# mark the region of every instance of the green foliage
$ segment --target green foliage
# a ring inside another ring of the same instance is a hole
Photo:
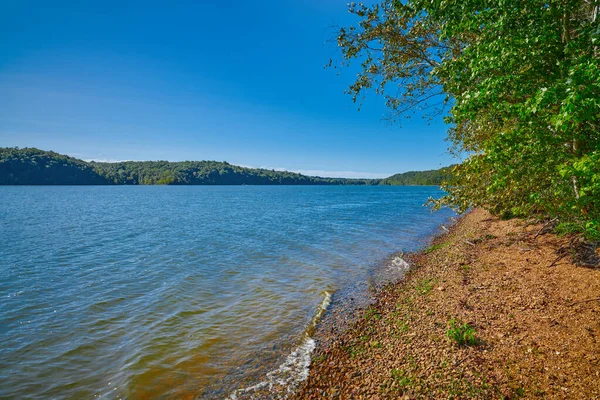
[[[369,320],[371,319],[380,320],[381,318],[381,314],[376,310],[370,307],[365,311],[365,319]]]
[[[359,345],[349,345],[347,346],[342,346],[343,349],[347,352],[351,359],[354,359],[363,353],[364,353],[365,349],[365,348]]]
[[[452,167],[445,167],[437,170],[419,171],[411,171],[394,175],[382,180],[379,184],[386,185],[423,185],[438,186],[442,185],[444,181],[448,181],[451,176],[450,171]]]
[[[320,363],[326,360],[327,358],[328,357],[324,354],[319,354],[321,355],[317,355],[312,358],[312,362],[315,363]]]
[[[398,369],[394,368],[391,372],[392,379],[396,384],[397,390],[403,391],[413,385],[414,381],[414,377],[403,369]]]
[[[590,238],[600,238],[600,49],[599,0],[569,0],[542,2],[529,0],[451,0],[443,1],[409,0],[402,2],[395,0],[369,7],[352,3],[349,10],[361,20],[357,26],[339,29],[338,41],[343,57],[342,66],[354,61],[360,62],[360,73],[348,91],[356,101],[372,90],[384,96],[393,118],[415,110],[432,114],[442,112],[436,104],[449,106],[444,118],[450,126],[448,137],[451,153],[466,156],[464,162],[452,168],[452,180],[443,185],[448,194],[433,205],[450,205],[461,211],[473,206],[485,207],[495,214],[507,217],[535,216],[556,218],[575,227]]]
[[[249,168],[232,165],[226,162],[206,161],[187,161],[179,162],[157,161],[129,161],[116,163],[102,163],[94,162],[90,163],[99,174],[115,184],[138,184],[149,185],[156,184],[179,185],[312,185],[366,185],[377,184],[377,181],[353,179],[310,177],[291,172]]]
[[[113,163],[95,162],[87,162],[53,152],[44,151],[33,148],[0,148],[0,184],[9,185],[43,185],[83,185],[106,184],[133,185],[240,185],[244,184],[253,185],[373,185],[378,184],[379,180],[310,177],[291,172],[239,167],[226,162],[206,161],[189,161],[179,162],[157,161],[130,161]]]
[[[433,245],[428,248],[424,251],[425,254],[429,254],[437,250],[441,249],[450,245],[450,242],[443,242],[445,243],[441,243]]]
[[[0,185],[71,185],[84,184],[99,185],[111,183],[103,176],[99,175],[92,165],[80,160],[53,152],[44,151],[33,148],[0,148]]]
[[[460,346],[472,346],[477,344],[477,340],[475,337],[475,329],[466,323],[463,323],[459,320],[452,318],[448,324],[448,329],[446,334],[447,338]]]
[[[179,162],[157,161],[131,161],[111,163],[101,162],[87,162],[53,152],[44,151],[33,148],[0,148],[0,185],[32,185],[49,184],[87,185],[104,184],[133,185],[307,185],[402,185],[441,184],[439,171],[412,172],[393,176],[384,180],[311,177],[291,172],[249,168],[232,165],[226,162],[206,161],[189,161]]]
[[[416,285],[415,284],[415,289],[418,293],[422,295],[426,295],[432,290],[434,285],[434,281],[431,279],[423,279],[419,281],[418,281]]]

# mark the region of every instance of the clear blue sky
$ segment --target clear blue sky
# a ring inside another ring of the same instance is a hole
[[[324,43],[335,35],[332,26],[357,22],[346,10],[347,0],[185,1],[18,1],[0,2],[0,146],[38,147],[86,159],[109,160],[216,160],[257,167],[278,168],[332,176],[380,177],[409,170],[434,169],[454,162],[446,152],[445,127],[441,119],[430,124],[417,116],[399,126],[381,120],[385,112],[382,97],[369,96],[360,111],[343,92],[355,72],[347,71],[338,76],[334,70],[323,68],[330,58],[340,58],[335,45]]]

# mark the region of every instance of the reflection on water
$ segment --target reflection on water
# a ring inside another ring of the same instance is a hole
[[[0,187],[0,227],[1,231],[0,258],[0,397],[95,397],[116,398],[229,396],[234,390],[281,379],[288,357],[295,356],[301,366],[304,352],[312,345],[306,333],[326,294],[365,279],[375,263],[395,251],[415,249],[451,212],[432,213],[422,205],[428,197],[441,194],[433,187],[142,187],[113,187]]]

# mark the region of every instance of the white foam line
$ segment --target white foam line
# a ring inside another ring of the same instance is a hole
[[[311,359],[311,355],[317,345],[307,332],[302,342],[286,359],[279,367],[274,370],[267,373],[265,380],[249,387],[235,390],[229,397],[230,400],[238,400],[238,395],[247,394],[256,391],[267,389],[270,392],[277,388],[281,390],[277,393],[279,398],[286,398],[288,394],[292,393],[299,383],[308,378]],[[331,299],[331,294],[325,291],[325,296],[309,326],[309,330],[313,328],[326,310],[330,303]],[[255,398],[251,394],[251,398]]]
[[[395,256],[391,261],[389,265],[395,269],[399,269],[403,271],[407,271],[410,267],[410,264],[402,258],[402,254],[397,256]]]

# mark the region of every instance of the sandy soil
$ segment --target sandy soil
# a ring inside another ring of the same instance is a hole
[[[346,329],[321,342],[314,355],[309,377],[295,395],[300,399],[333,398],[343,399],[426,398],[489,398],[600,399],[600,270],[574,266],[567,256],[557,260],[557,250],[569,241],[549,233],[536,236],[542,225],[528,225],[518,220],[500,221],[481,210],[474,210],[453,227],[449,233],[436,239],[430,248],[412,257],[413,267],[402,282],[383,288],[376,296],[376,303],[361,312],[361,316]],[[452,318],[457,325],[468,324],[473,330],[476,342],[471,345],[460,345],[447,335]]]

